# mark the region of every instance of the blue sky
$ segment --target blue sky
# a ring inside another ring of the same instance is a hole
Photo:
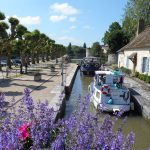
[[[101,40],[104,35],[105,31],[108,30],[109,26],[112,22],[117,21],[121,24],[125,6],[128,0],[0,0],[0,9],[7,17],[11,16],[15,17],[19,19],[21,24],[25,25],[29,31],[36,29],[40,30],[40,32],[45,33],[51,38],[55,40],[57,44],[58,42],[67,46],[70,41],[74,45],[80,45],[82,46],[85,41],[88,47],[92,45],[92,43],[97,41],[101,43]]]

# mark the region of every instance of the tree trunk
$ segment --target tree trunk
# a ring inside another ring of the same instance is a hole
[[[26,61],[25,66],[25,74],[27,74],[27,71],[28,65]]]
[[[7,65],[11,70],[11,55],[9,53],[7,56]]]
[[[42,62],[45,62],[44,55],[44,53],[42,53]]]
[[[25,66],[25,57],[24,53],[21,53],[21,60],[22,66]]]
[[[22,62],[20,65],[20,74],[23,74],[22,68],[24,68],[22,66]]]
[[[26,61],[27,65],[30,65],[29,55],[26,56]]]
[[[46,55],[46,61],[47,61],[51,60],[49,58],[48,52]]]
[[[37,51],[36,58],[36,62],[39,63],[39,53]]]
[[[33,56],[31,56],[31,60],[32,64],[35,64],[35,55],[33,51],[31,55]]]
[[[25,59],[25,74],[27,74],[28,64],[28,58],[26,54]]]

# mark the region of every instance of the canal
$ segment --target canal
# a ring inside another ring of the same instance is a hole
[[[134,150],[142,150],[140,149],[147,150],[150,146],[150,124],[143,119],[141,115],[140,117],[136,112],[131,111],[127,116],[127,120],[123,128],[123,131],[125,135],[131,131],[133,131],[135,134],[135,143],[133,149]],[[67,99],[66,104],[66,108],[65,115],[68,116],[74,111],[75,107],[76,100],[79,95],[81,95],[83,96],[88,93],[88,86],[93,79],[93,77],[85,76],[81,76],[80,74],[80,70],[77,71],[79,72],[77,72],[73,87],[71,92]],[[121,123],[121,120],[118,122]]]

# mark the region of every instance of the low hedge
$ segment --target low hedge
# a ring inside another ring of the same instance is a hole
[[[150,76],[147,74],[140,74],[139,72],[135,72],[135,77],[140,79],[141,80],[145,81],[146,83],[150,83]]]
[[[129,75],[132,73],[130,69],[123,67],[120,68],[122,71],[123,72]]]

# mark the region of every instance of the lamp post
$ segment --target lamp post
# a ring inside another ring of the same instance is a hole
[[[62,60],[61,67],[61,73],[62,79],[61,86],[64,86],[64,75],[63,77],[64,72],[63,74],[64,68],[63,62]]]

